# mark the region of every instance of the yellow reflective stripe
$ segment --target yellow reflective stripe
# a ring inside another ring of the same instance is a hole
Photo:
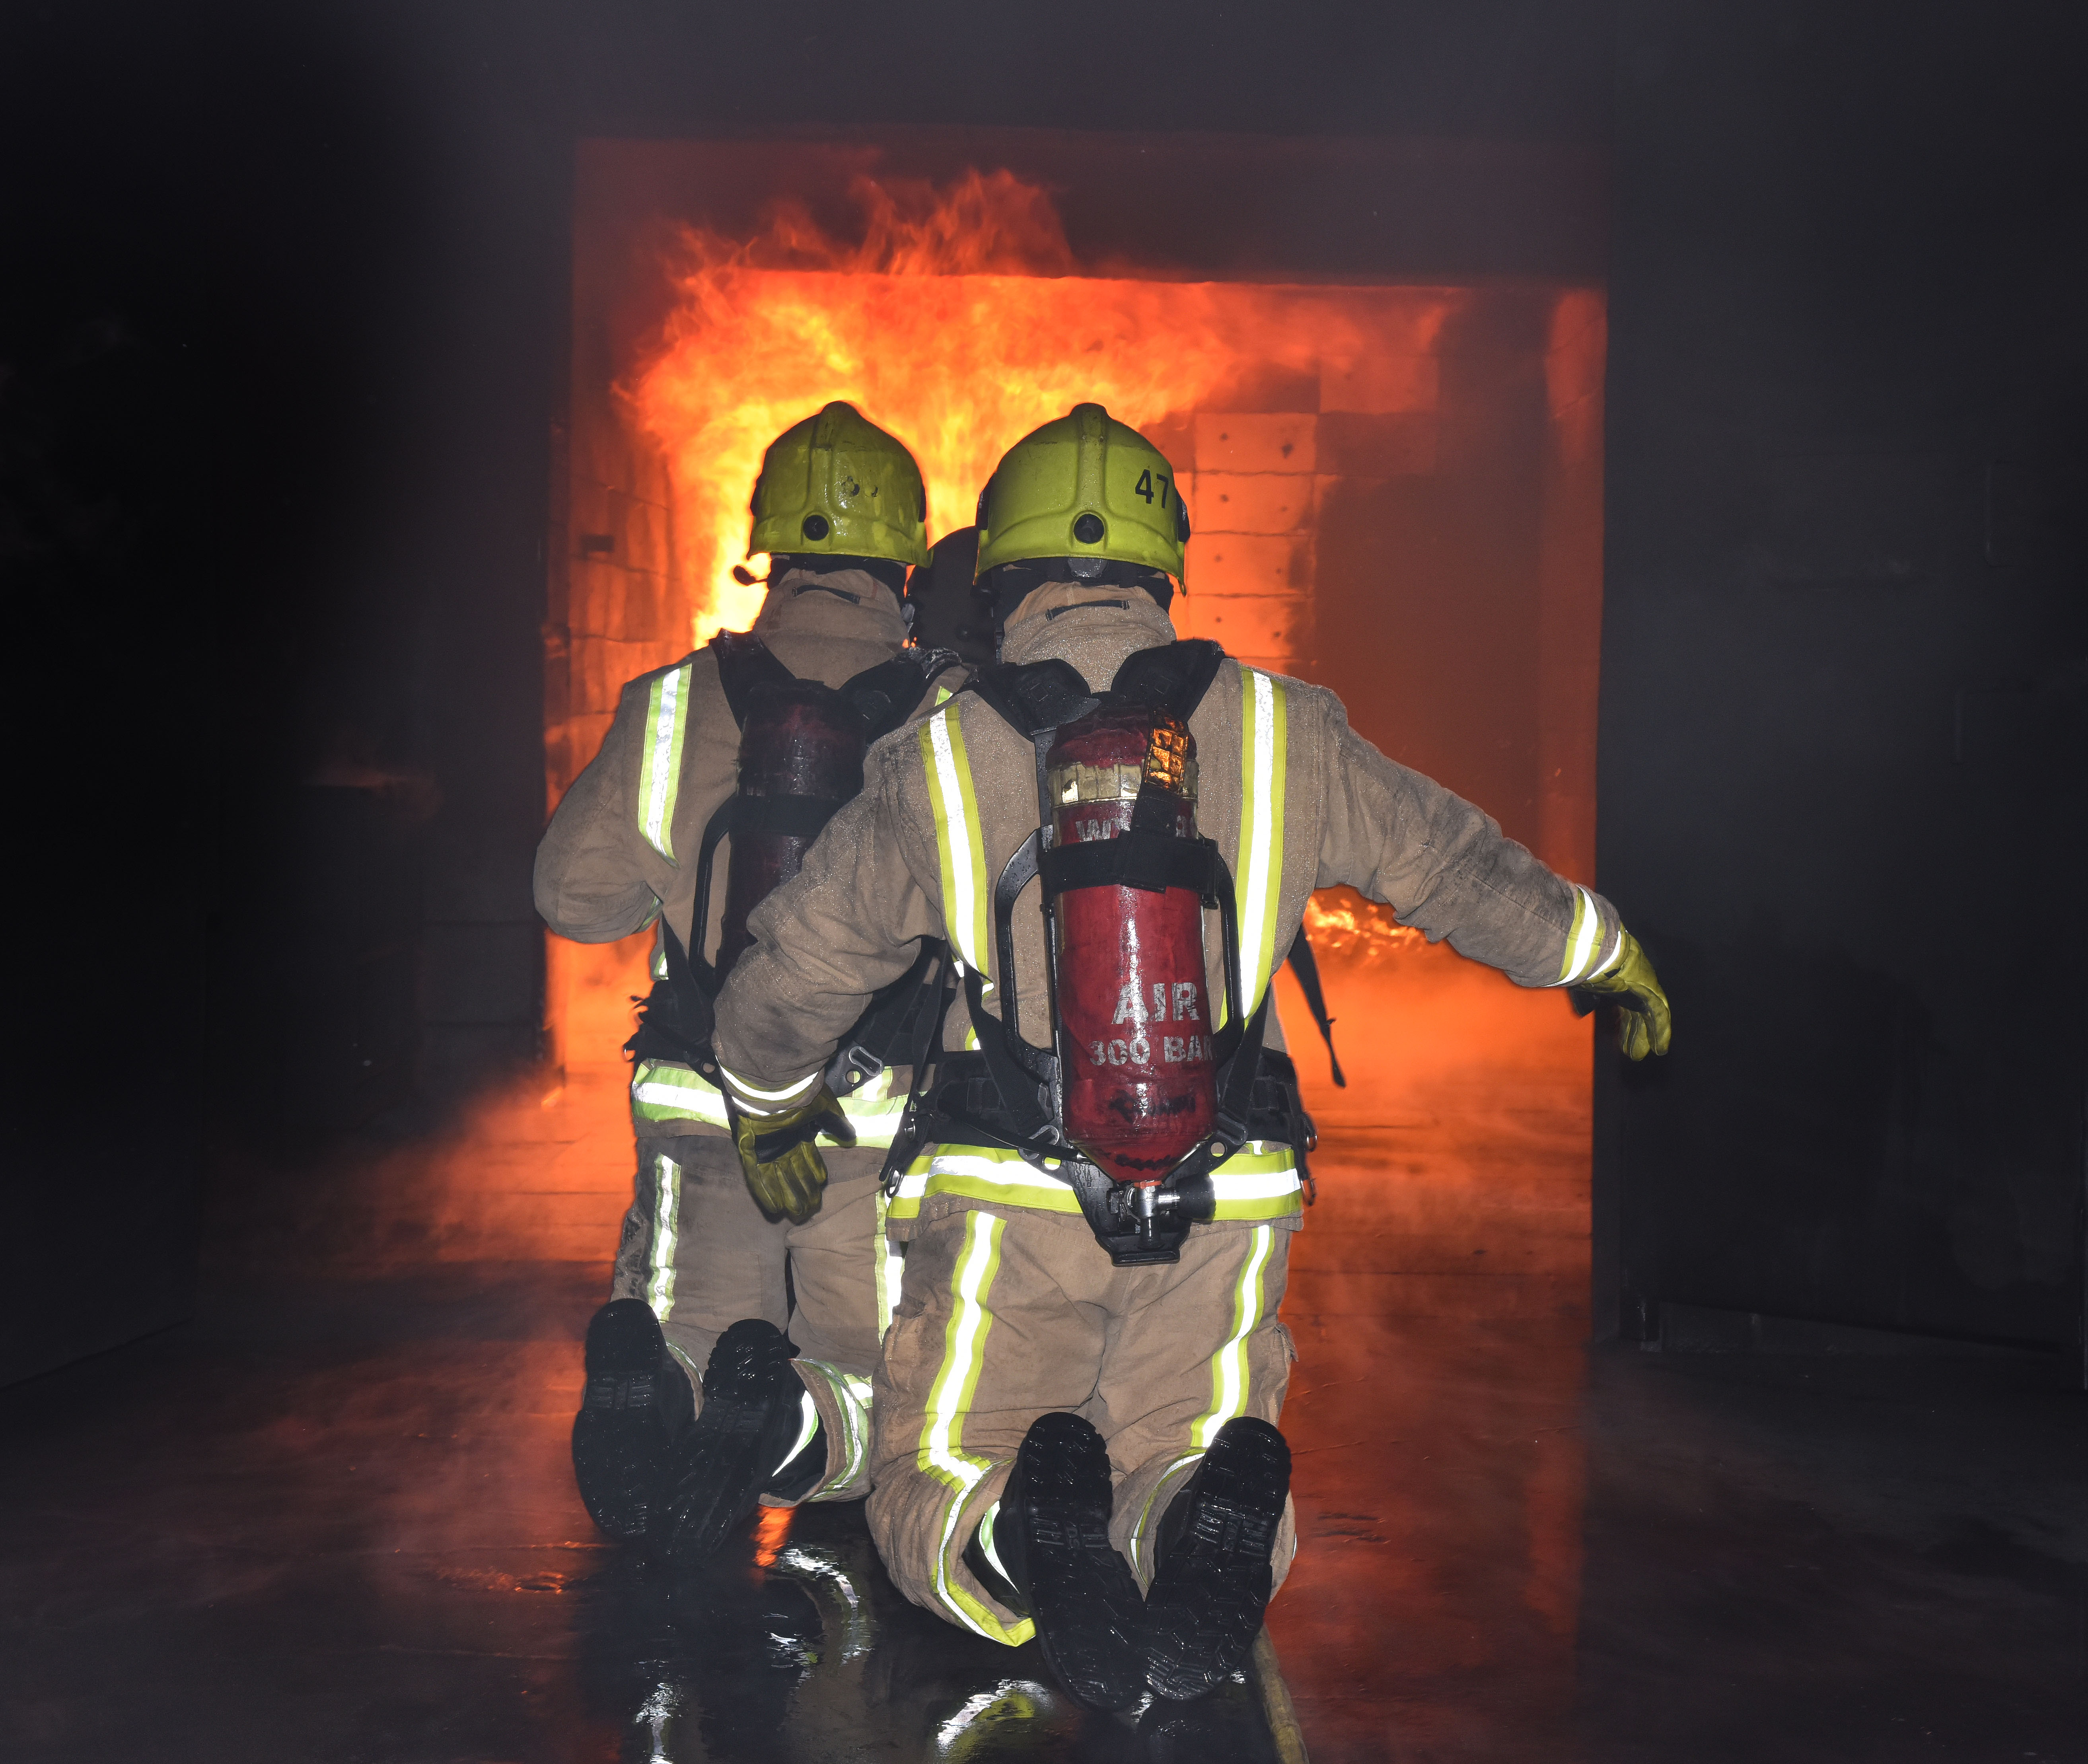
[[[819,1376],[828,1388],[842,1420],[843,1437],[840,1444],[841,1469],[825,1475],[805,1500],[815,1500],[824,1495],[851,1488],[863,1475],[867,1454],[871,1381],[858,1375],[846,1373],[828,1363],[802,1359],[796,1363],[801,1368]],[[795,1449],[781,1461],[786,1464],[796,1454]]]
[[[935,1565],[935,1591],[939,1600],[967,1629],[1008,1646],[1020,1645],[1034,1633],[1029,1618],[1009,1627],[949,1576],[949,1562],[969,1496],[993,1466],[962,1450],[963,1424],[974,1398],[992,1318],[986,1300],[998,1267],[1003,1221],[991,1214],[975,1213],[966,1221],[965,1241],[951,1278],[954,1305],[945,1330],[943,1361],[931,1387],[917,1455],[918,1468],[941,1481],[952,1491]]]
[[[888,1067],[860,1090],[849,1093],[839,1098],[841,1110],[854,1127],[858,1146],[888,1148],[904,1115],[907,1099],[904,1094],[893,1094],[894,1068]]]
[[[922,724],[919,739],[934,814],[941,874],[943,918],[960,958],[982,975],[991,973],[989,908],[991,898],[974,787],[959,721],[947,707]]]
[[[731,1124],[724,1092],[687,1067],[674,1063],[641,1062],[636,1068],[631,1088],[633,1115],[644,1121],[695,1120],[723,1128]],[[890,1094],[892,1081],[888,1070],[862,1090],[839,1099],[841,1110],[856,1128],[856,1144],[864,1147],[888,1148],[904,1115],[906,1097]]]
[[[1279,956],[1274,947],[1281,887],[1287,740],[1286,696],[1282,685],[1269,674],[1243,667],[1242,773],[1241,820],[1234,877],[1240,949],[1239,988],[1244,1012],[1253,1012],[1270,979]]]
[[[650,965],[650,977],[657,981],[667,978],[667,959],[664,944],[664,918],[659,922],[662,928],[656,930]]]
[[[721,1127],[730,1125],[725,1097],[718,1089],[683,1065],[641,1061],[635,1068],[631,1089],[633,1115],[648,1123],[687,1119]]]
[[[656,677],[650,687],[637,809],[638,824],[643,837],[670,863],[675,862],[672,843],[672,823],[678,795],[692,665],[686,662]]]
[[[680,1170],[678,1165],[666,1156],[656,1154],[654,1210],[648,1252],[648,1274],[645,1302],[663,1323],[670,1317],[675,1302],[675,1255],[678,1235]]]
[[[1256,1227],[1234,1295],[1234,1325],[1231,1334],[1213,1358],[1212,1408],[1192,1427],[1191,1444],[1207,1449],[1221,1427],[1244,1412],[1249,1391],[1247,1340],[1262,1315],[1261,1274],[1273,1246],[1273,1227],[1267,1224]]]
[[[1025,1162],[1016,1153],[1001,1148],[950,1145],[918,1157],[902,1175],[889,1211],[892,1218],[918,1218],[923,1200],[943,1195],[1072,1215],[1080,1214],[1079,1201],[1068,1184]],[[1252,1141],[1212,1174],[1215,1219],[1262,1221],[1294,1216],[1302,1211],[1301,1187],[1294,1152],[1286,1145]]]
[[[1581,978],[1593,954],[1599,929],[1599,912],[1590,890],[1573,884],[1575,899],[1573,918],[1567,936],[1559,979],[1554,984],[1564,986]]]

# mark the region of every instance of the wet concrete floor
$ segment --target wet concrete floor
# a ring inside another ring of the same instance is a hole
[[[565,1442],[627,1166],[613,1068],[507,1099],[447,1140],[362,1150],[314,1169],[227,1168],[199,1316],[174,1332],[0,1393],[0,1757],[14,1759],[518,1764],[566,1760],[1270,1759],[1288,1757],[1252,1682],[1190,1709],[1098,1719],[1069,1708],[1034,1654],[973,1641],[901,1602],[883,1578],[854,1509],[763,1517],[700,1583],[673,1586],[595,1535],[571,1491]],[[1586,1025],[1427,953],[1401,952],[1401,1027],[1349,1042],[1350,1090],[1314,1087],[1327,1143],[1285,1311],[1302,1353],[1283,1422],[1295,1449],[1302,1552],[1269,1625],[1305,1747],[1316,1761],[2088,1760],[2088,1404],[2037,1357],[1658,1354],[1585,1346]],[[1336,1004],[1358,1023],[1370,970],[1335,976]]]

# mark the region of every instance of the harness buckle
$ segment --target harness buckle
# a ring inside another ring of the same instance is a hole
[[[836,1070],[849,1073],[847,1082],[849,1090],[856,1090],[881,1075],[887,1068],[887,1063],[858,1043],[849,1047],[842,1056]]]

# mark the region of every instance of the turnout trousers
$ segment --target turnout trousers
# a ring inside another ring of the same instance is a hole
[[[1277,1422],[1294,1351],[1278,1316],[1294,1220],[1217,1221],[1194,1228],[1177,1264],[1117,1269],[1078,1215],[931,1197],[918,1218],[900,1224],[908,1240],[901,1295],[876,1379],[870,1527],[891,1577],[909,1599],[956,1625],[1012,1646],[1029,1639],[1033,1625],[991,1599],[961,1561],[981,1518],[998,1501],[1024,1435],[1039,1414],[1063,1409],[1084,1415],[1107,1441],[1115,1488],[1111,1538],[1144,1588],[1153,1578],[1152,1539],[1167,1507],[1221,1425],[1241,1415]],[[1295,1552],[1294,1523],[1286,1505],[1273,1563],[1279,1585]]]
[[[806,1500],[859,1499],[868,1489],[870,1385],[896,1281],[896,1260],[888,1267],[884,1202],[877,1178],[884,1154],[875,1148],[820,1147],[831,1176],[819,1209],[803,1226],[768,1220],[749,1192],[732,1141],[720,1135],[640,1138],[635,1197],[625,1218],[610,1296],[644,1300],[659,1318],[670,1351],[688,1373],[700,1407],[702,1373],[720,1334],[741,1318],[763,1318],[785,1333],[798,1348],[797,1369],[828,1432],[828,1474]]]

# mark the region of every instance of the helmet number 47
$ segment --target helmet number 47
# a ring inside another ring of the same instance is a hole
[[[1155,475],[1149,469],[1142,472],[1134,488],[1134,494],[1140,495],[1150,505],[1155,499]],[[1169,506],[1169,478],[1162,474],[1157,478],[1159,506],[1164,508]]]

